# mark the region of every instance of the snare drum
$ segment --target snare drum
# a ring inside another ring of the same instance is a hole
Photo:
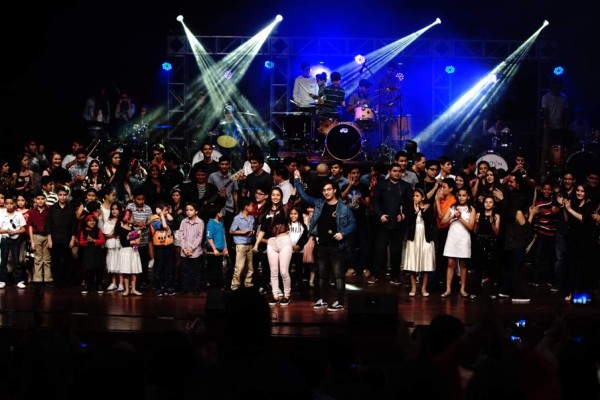
[[[411,117],[409,114],[404,116],[397,116],[392,119],[390,125],[390,136],[392,140],[397,141],[403,140],[407,140],[412,138]]]
[[[330,129],[326,139],[326,148],[330,155],[339,160],[350,160],[357,156],[361,152],[363,134],[359,126],[351,122],[340,122]]]
[[[328,118],[322,118],[319,122],[319,126],[318,131],[320,134],[327,135],[331,129],[339,123],[340,122],[336,119],[330,117]]]
[[[491,167],[498,169],[503,169],[504,171],[508,171],[508,164],[504,158],[500,155],[496,154],[492,151],[487,151],[479,156],[478,161],[477,159],[477,164],[482,161],[487,161]]]
[[[363,105],[355,108],[354,113],[354,122],[359,126],[364,129],[368,129],[372,128],[375,124],[375,113],[373,109],[367,105]]]

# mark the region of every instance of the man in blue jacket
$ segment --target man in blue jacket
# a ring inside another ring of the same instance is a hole
[[[301,199],[310,207],[315,207],[308,229],[310,235],[317,237],[317,255],[320,283],[319,287],[320,293],[319,299],[314,304],[315,309],[327,308],[328,311],[338,311],[344,309],[345,280],[345,268],[341,265],[350,249],[350,236],[356,228],[356,221],[351,209],[339,198],[337,185],[332,181],[323,182],[322,188],[323,198],[315,198],[308,195],[304,189],[299,171],[295,171],[295,178],[294,185]],[[337,296],[335,301],[328,306],[329,277],[332,271],[334,275]]]

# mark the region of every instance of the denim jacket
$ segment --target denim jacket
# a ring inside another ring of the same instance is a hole
[[[336,218],[337,230],[343,235],[343,239],[340,242],[340,248],[345,250],[349,245],[348,240],[351,233],[356,230],[356,221],[351,209],[338,197],[338,201],[336,207]],[[306,203],[314,208],[314,212],[309,224],[309,234],[316,237],[317,235],[317,222],[323,209],[326,200],[322,198],[315,198],[307,194],[299,180],[295,180],[294,185],[301,199]]]

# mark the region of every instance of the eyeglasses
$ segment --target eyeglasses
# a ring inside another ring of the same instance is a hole
[[[332,191],[335,189],[331,188],[325,188],[321,191],[326,192]]]
[[[435,167],[429,167],[431,168],[427,168],[432,171],[436,171],[439,169]]]

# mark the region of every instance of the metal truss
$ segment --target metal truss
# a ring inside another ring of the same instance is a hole
[[[294,70],[290,66],[290,61],[298,57],[309,58],[329,57],[352,58],[357,54],[368,54],[398,40],[398,38],[337,38],[315,37],[269,37],[259,51],[258,55],[268,56],[276,60],[275,67],[272,71],[270,94],[270,124],[272,129],[280,130],[279,122],[273,113],[289,111],[292,96],[290,84],[294,77]],[[455,59],[504,60],[523,44],[521,41],[499,40],[465,40],[420,38],[401,52],[398,56],[404,59],[415,58],[430,59],[432,71],[432,104],[431,115],[435,118],[450,106],[452,95],[452,80],[438,65],[446,60]],[[193,60],[192,50],[185,36],[167,36],[167,56],[173,65],[173,73],[168,84],[168,106],[169,124],[176,128],[185,114],[189,80],[187,58]],[[558,59],[558,41],[541,40],[536,42],[524,59],[538,63],[540,74],[538,86],[539,99],[549,85],[550,76],[542,74],[542,66]],[[252,38],[251,36],[196,36],[209,55],[218,56],[227,55]],[[188,146],[189,140],[184,129],[173,128],[168,137],[169,142],[181,144]]]

